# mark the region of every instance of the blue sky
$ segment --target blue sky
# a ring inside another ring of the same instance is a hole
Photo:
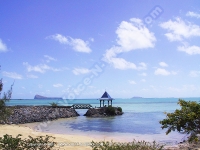
[[[23,1],[0,0],[0,52],[1,78],[3,78],[4,87],[4,91],[8,90],[11,85],[14,81],[13,94],[12,98],[32,98],[37,94],[45,96],[53,96],[67,98],[97,98],[101,96],[106,89],[112,97],[130,98],[134,96],[149,97],[200,97],[200,91],[200,1],[196,0],[186,1],[177,0],[177,1],[144,0],[140,1],[133,0],[117,1],[110,0],[106,1],[95,0],[73,1],[67,1],[63,0]]]

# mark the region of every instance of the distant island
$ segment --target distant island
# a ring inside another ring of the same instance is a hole
[[[39,95],[35,95],[34,98],[35,99],[63,99],[60,97],[47,97]]]
[[[144,98],[143,97],[135,96],[130,99],[140,98]]]

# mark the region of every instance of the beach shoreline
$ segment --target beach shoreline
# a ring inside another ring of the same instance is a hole
[[[55,141],[58,143],[64,143],[68,144],[68,146],[61,147],[61,149],[93,149],[89,146],[85,146],[93,141],[103,141],[124,142],[122,143],[132,142],[133,140],[151,142],[156,141],[156,143],[160,143],[162,145],[166,144],[168,148],[172,148],[177,149],[178,143],[181,142],[184,135],[182,135],[176,132],[173,132],[168,135],[165,134],[166,131],[161,129],[159,124],[159,120],[162,120],[165,116],[163,113],[163,111],[171,112],[176,109],[176,101],[168,102],[168,99],[162,103],[158,103],[158,99],[153,101],[144,99],[141,103],[141,100],[136,101],[132,101],[128,100],[121,102],[122,101],[116,102],[116,106],[122,107],[125,113],[121,116],[112,117],[108,117],[100,118],[102,117],[92,118],[83,116],[86,112],[86,110],[77,110],[80,116],[69,117],[65,118],[46,119],[37,120],[33,119],[30,122],[32,123],[23,122],[26,124],[15,124],[0,125],[0,130],[2,131],[6,130],[6,132],[1,132],[0,136],[7,134],[13,135],[15,138],[18,134],[22,134],[25,139],[29,135],[33,137],[39,136],[43,136],[47,135],[55,137]],[[82,146],[70,146],[69,145],[77,142],[81,142]],[[44,117],[49,116],[48,113],[43,113],[39,111],[39,115]],[[19,113],[24,117],[27,113],[27,111],[23,111]],[[34,112],[28,114],[28,120],[30,120],[29,116],[33,117]],[[147,105],[150,109],[147,109]],[[15,120],[18,117],[14,117]],[[92,103],[94,105],[97,103]],[[88,103],[91,103],[89,100]]]
[[[38,136],[45,136],[47,135],[55,137],[54,141],[58,143],[57,144],[55,148],[63,150],[65,149],[70,150],[80,149],[81,150],[91,150],[90,143],[93,141],[98,141],[96,140],[86,136],[80,135],[67,135],[50,133],[40,132],[35,131],[29,127],[25,124],[21,125],[21,124],[19,125],[0,125],[0,137],[4,137],[2,136],[6,134],[11,135],[13,136],[11,137],[15,137],[19,134],[23,135],[22,136],[22,139],[28,138],[28,136],[34,137],[34,138]]]
[[[22,138],[28,138],[29,135],[33,137],[41,136],[45,136],[47,135],[55,137],[55,142],[57,142],[57,144],[55,148],[63,150],[67,149],[70,150],[80,149],[83,150],[89,150],[93,149],[90,146],[90,145],[92,141],[98,142],[99,141],[104,141],[123,142],[131,142],[135,139],[136,141],[140,141],[144,140],[148,142],[150,142],[154,141],[154,137],[153,139],[151,135],[145,134],[147,135],[142,135],[134,134],[134,137],[132,134],[122,133],[121,134],[113,133],[110,135],[104,133],[100,134],[97,134],[100,132],[86,132],[72,131],[68,133],[69,134],[63,132],[63,134],[61,134],[43,131],[39,131],[35,130],[35,127],[41,124],[41,122],[34,122],[36,123],[31,123],[16,125],[0,125],[0,131],[1,129],[0,137],[1,137],[6,134],[11,135],[15,138],[18,134],[22,134]],[[178,144],[170,144],[166,146],[170,149],[176,149],[178,148]],[[58,121],[64,120],[62,119],[58,119]]]

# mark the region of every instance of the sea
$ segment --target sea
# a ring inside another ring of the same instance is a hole
[[[180,109],[180,107],[177,103],[179,98],[137,98],[125,99],[119,98],[113,100],[113,106],[121,107],[124,114],[120,116],[109,117],[101,118],[91,118],[83,116],[86,113],[87,109],[76,109],[80,116],[72,118],[60,119],[53,121],[48,121],[45,125],[41,125],[41,123],[35,123],[34,130],[39,130],[43,132],[55,133],[60,134],[84,135],[92,137],[97,139],[112,140],[117,141],[130,142],[135,139],[135,140],[139,140],[156,141],[160,143],[164,143],[169,145],[173,145],[183,141],[187,139],[187,135],[179,133],[175,131],[166,135],[166,129],[162,129],[159,121],[166,118],[165,112],[170,113],[174,112],[176,109]],[[58,105],[70,106],[74,104],[90,104],[94,107],[99,107],[99,99],[77,99],[73,100],[39,99],[12,99],[6,104],[11,106],[16,105],[49,105],[53,102],[58,103]],[[191,98],[180,98],[188,101],[195,101],[200,102],[200,97],[195,98],[193,97]]]

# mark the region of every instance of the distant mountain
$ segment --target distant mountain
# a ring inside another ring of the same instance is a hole
[[[140,98],[144,98],[142,97],[135,96],[130,99]]]
[[[63,99],[60,97],[47,97],[39,95],[35,95],[34,99]]]

